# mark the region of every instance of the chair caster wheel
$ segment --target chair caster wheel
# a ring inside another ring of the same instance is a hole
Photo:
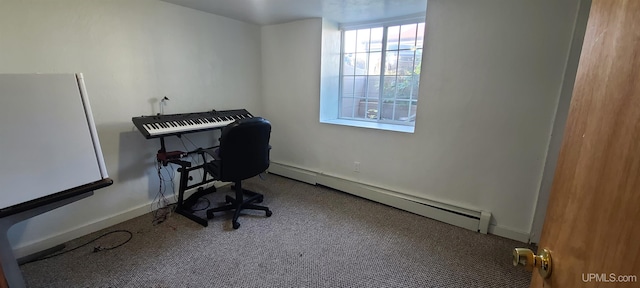
[[[272,215],[272,211],[268,210],[267,212],[266,210],[266,217],[271,217]]]
[[[211,219],[214,218],[214,214],[213,211],[207,211],[206,213],[207,219]]]
[[[235,199],[227,195],[226,197],[225,195],[225,200],[227,204],[230,203],[232,203]]]
[[[233,222],[233,229],[238,229],[240,227],[240,223],[238,222]]]

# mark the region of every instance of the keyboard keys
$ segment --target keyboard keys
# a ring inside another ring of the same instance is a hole
[[[166,134],[171,134],[188,133],[194,131],[221,128],[237,120],[254,117],[245,110],[228,110],[226,111],[219,111],[166,115],[137,117],[133,118],[133,122],[141,129],[143,129],[150,135],[146,138],[153,136],[157,137]]]

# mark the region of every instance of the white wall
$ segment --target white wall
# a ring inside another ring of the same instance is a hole
[[[150,211],[150,202],[157,194],[159,182],[156,175],[154,157],[159,145],[159,140],[147,140],[132,126],[131,117],[158,113],[158,99],[168,95],[170,101],[164,113],[177,113],[244,108],[259,115],[261,111],[260,90],[260,28],[257,26],[155,0],[141,0],[135,1],[79,0],[36,1],[4,0],[0,3],[0,73],[30,73],[83,72],[109,174],[116,181],[112,186],[98,191],[92,197],[16,225],[9,232],[10,239],[19,256],[45,248],[55,242],[59,243]],[[188,137],[198,145],[212,145],[215,137],[206,132]],[[180,142],[170,141],[168,149],[185,150]],[[15,123],[0,123],[0,125],[18,125]],[[19,193],[19,191],[4,191],[1,193]],[[60,169],[64,169],[65,163],[60,163]]]
[[[533,220],[531,232],[531,243],[539,243],[546,214],[547,206],[553,182],[556,167],[561,148],[565,125],[567,119],[580,57],[586,29],[586,24],[588,19],[592,0],[580,0],[580,4],[579,8],[568,60],[562,85],[561,93],[558,102],[551,135],[538,197]]]
[[[420,97],[415,133],[411,134],[323,124],[318,123],[321,70],[322,19],[314,19],[262,27],[262,58],[264,114],[273,124],[272,161],[325,173],[420,197],[493,213],[493,228],[527,236],[530,230],[553,122],[566,64],[579,1],[429,0],[427,12],[427,32],[423,63]],[[361,163],[361,173],[352,172],[354,160]]]

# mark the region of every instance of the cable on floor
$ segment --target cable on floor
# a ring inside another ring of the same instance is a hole
[[[108,235],[116,233],[126,233],[130,237],[123,242],[114,246],[108,247],[104,247],[98,246],[94,247],[93,252],[97,252],[115,249],[122,246],[127,243],[132,239],[133,235],[130,231],[126,230],[115,230],[103,234],[81,245],[71,249],[54,254],[36,259],[27,262],[22,264],[31,263],[47,259],[56,257],[78,249],[86,246]]]

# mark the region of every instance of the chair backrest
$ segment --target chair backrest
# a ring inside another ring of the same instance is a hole
[[[269,144],[271,128],[271,125],[269,121],[260,117],[254,117],[235,121],[222,129],[218,154],[221,158],[219,171],[220,181],[239,181],[253,177],[267,170],[269,166],[269,152],[270,148]]]

